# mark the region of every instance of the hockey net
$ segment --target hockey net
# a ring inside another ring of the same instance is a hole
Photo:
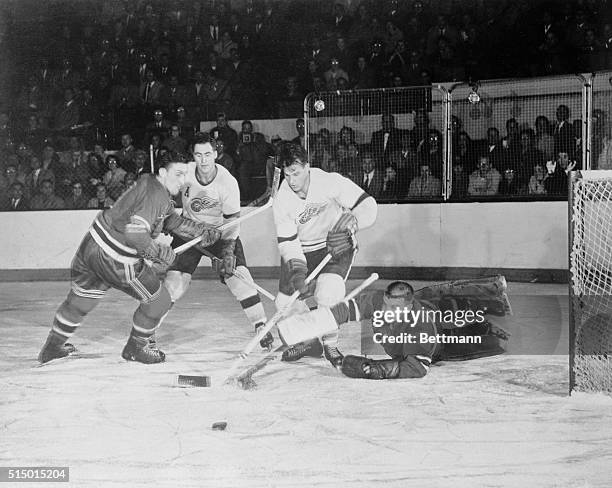
[[[570,218],[570,391],[599,391],[612,394],[612,171],[583,171],[573,173],[571,179]]]

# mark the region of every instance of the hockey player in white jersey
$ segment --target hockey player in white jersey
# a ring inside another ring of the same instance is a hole
[[[284,308],[294,291],[299,290],[303,297],[308,292],[305,282],[306,277],[322,260],[329,252],[333,259],[325,266],[315,282],[314,297],[318,305],[328,307],[340,302],[345,294],[345,283],[354,259],[357,244],[355,233],[374,224],[377,214],[377,202],[350,180],[337,173],[329,173],[317,168],[310,168],[304,148],[297,144],[285,143],[280,151],[279,160],[285,176],[273,205],[273,210],[281,259],[281,273],[276,305],[279,310]],[[337,349],[337,333],[322,338],[323,345],[317,340],[295,345],[283,353],[283,361],[294,361],[306,355],[320,357],[322,353],[337,368],[341,366],[343,356]]]
[[[224,167],[215,163],[216,155],[216,141],[204,132],[196,135],[193,152],[195,162],[190,162],[185,184],[181,190],[182,214],[189,219],[217,227],[239,217],[240,213],[240,194],[237,181]],[[207,252],[219,259],[213,259],[213,267],[219,274],[221,279],[240,303],[248,319],[254,325],[255,330],[266,323],[266,315],[258,293],[252,288],[234,276],[234,271],[238,271],[245,280],[252,281],[239,236],[239,225],[235,225],[224,231],[220,239],[214,245],[204,249],[198,245],[179,255],[167,272],[165,285],[169,291],[173,302],[179,299],[186,291],[203,254]],[[273,342],[272,334],[268,334],[259,342],[263,348],[270,348]],[[175,236],[171,246],[175,248],[183,244],[183,240]]]

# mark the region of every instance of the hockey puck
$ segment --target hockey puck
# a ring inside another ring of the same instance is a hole
[[[227,426],[227,422],[221,421],[223,422],[216,422],[212,424],[212,430],[221,430],[219,431],[225,430]]]
[[[191,387],[211,387],[211,380],[210,376],[181,375],[178,375],[178,386]]]

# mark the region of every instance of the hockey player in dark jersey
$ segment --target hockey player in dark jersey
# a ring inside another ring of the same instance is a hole
[[[162,232],[175,234],[188,241],[200,235],[203,246],[211,246],[221,237],[219,231],[205,224],[197,223],[176,214],[171,196],[178,194],[184,182],[187,166],[185,156],[165,154],[162,158],[156,175],[145,175],[138,179],[137,184],[125,192],[112,207],[99,213],[82,241],[71,265],[71,289],[66,299],[56,312],[52,328],[38,358],[41,363],[66,356],[76,349],[67,342],[81,324],[86,315],[94,308],[109,288],[118,289],[139,300],[140,304],[133,316],[133,323],[130,336],[122,354],[123,359],[145,363],[157,363],[165,361],[165,354],[156,347],[154,333],[171,307],[170,294],[157,277],[157,271],[171,265],[175,258],[175,253],[171,247],[154,240]]]
[[[330,333],[343,323],[369,319],[372,326],[373,341],[381,344],[390,358],[379,360],[347,354],[342,361],[341,371],[348,377],[371,379],[418,378],[426,375],[432,363],[439,361],[463,360],[495,355],[505,353],[501,340],[507,340],[507,333],[488,322],[487,316],[492,315],[502,316],[511,311],[507,296],[505,278],[499,277],[460,281],[424,288],[415,292],[409,283],[402,281],[393,282],[384,290],[365,292],[349,302],[342,302],[330,308],[322,307],[310,312],[289,317],[278,323],[279,335],[285,344],[290,345]]]

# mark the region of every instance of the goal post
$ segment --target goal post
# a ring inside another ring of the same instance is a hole
[[[569,261],[570,281],[569,285],[570,305],[569,355],[570,359],[570,391],[598,391],[612,394],[612,171],[600,171],[573,171],[570,178],[569,207]]]

